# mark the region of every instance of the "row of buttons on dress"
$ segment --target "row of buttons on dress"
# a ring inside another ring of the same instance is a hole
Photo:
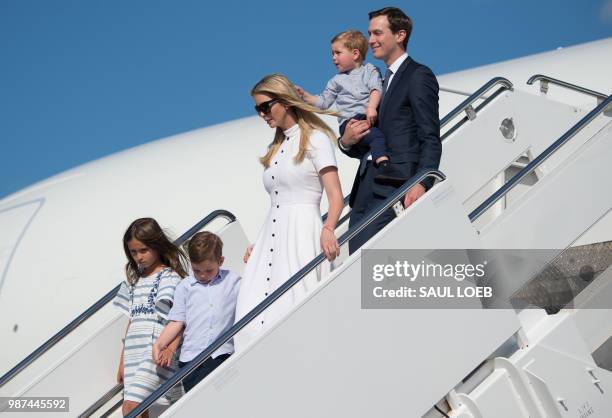
[[[272,236],[274,239],[275,235],[275,231],[273,228]],[[268,286],[269,286],[270,278],[271,277],[267,277],[266,280],[268,282]],[[276,196],[277,195],[279,194],[278,190],[275,190],[274,192]],[[275,248],[270,248],[270,253],[273,253],[274,249]],[[274,165],[278,165],[278,158],[274,163]],[[277,203],[275,208],[279,209],[280,205]],[[273,175],[271,176],[272,180],[275,180],[275,176]],[[270,294],[267,292],[265,292],[265,297],[266,297]],[[281,149],[280,153],[283,154],[285,150]],[[276,218],[273,218],[273,223],[276,223]],[[272,263],[270,261],[269,263],[269,267],[272,267]],[[290,141],[288,137],[286,137],[286,141]],[[264,322],[262,319],[261,323],[263,326]]]

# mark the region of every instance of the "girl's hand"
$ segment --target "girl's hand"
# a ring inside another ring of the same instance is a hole
[[[119,367],[117,373],[117,383],[123,383],[124,379],[124,366],[123,361],[120,361]]]
[[[324,226],[321,232],[320,242],[322,251],[324,252],[326,257],[328,261],[333,261],[340,253],[340,248],[334,233],[331,228],[332,227]]]
[[[157,363],[159,367],[170,367],[175,351],[175,350],[170,347],[167,347],[159,353],[159,362]]]
[[[249,259],[253,249],[254,245],[249,245],[246,250],[245,254],[243,258],[244,263],[247,263]]]
[[[165,356],[162,360],[161,365],[163,367],[170,367],[174,358],[174,354],[176,353],[176,347],[171,344],[161,353]]]
[[[152,349],[152,357],[154,362],[158,365],[160,365],[160,351],[161,351],[157,343],[154,343]]]

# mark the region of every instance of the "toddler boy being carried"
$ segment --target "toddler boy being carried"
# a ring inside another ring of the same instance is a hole
[[[389,160],[385,138],[381,130],[374,126],[378,115],[377,109],[381,100],[382,82],[379,70],[373,65],[365,62],[368,48],[368,43],[365,37],[360,31],[348,30],[337,35],[331,40],[332,60],[338,71],[336,75],[329,80],[323,92],[319,95],[313,95],[296,85],[297,91],[307,103],[322,109],[328,109],[335,103],[341,135],[343,135],[347,124],[351,119],[362,120],[368,120],[370,126],[369,133],[360,141],[370,147],[372,159],[379,167],[379,175],[386,175],[390,174]]]

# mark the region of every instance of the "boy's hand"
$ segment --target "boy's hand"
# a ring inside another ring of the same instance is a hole
[[[244,263],[247,263],[249,259],[253,249],[254,245],[249,245],[246,250],[245,254],[243,258]]]
[[[158,356],[158,362],[156,362],[159,367],[169,367],[172,361],[173,356],[174,354],[174,350],[169,347],[164,348],[166,349],[161,350],[161,351]]]
[[[317,97],[312,95],[306,91],[301,87],[300,86],[294,85],[294,87],[296,90],[300,98],[307,103],[313,106],[316,106],[317,98]]]
[[[370,127],[374,126],[376,122],[378,114],[376,109],[368,107],[366,111],[366,117],[370,125]]]

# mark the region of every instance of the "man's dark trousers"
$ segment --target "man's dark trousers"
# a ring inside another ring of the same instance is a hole
[[[360,186],[357,190],[353,203],[349,224],[349,228],[357,224],[368,215],[368,213],[381,205],[387,198],[374,193],[373,189],[374,177],[377,174],[372,161],[368,161],[365,171],[361,180]],[[349,241],[349,253],[353,253],[385,226],[394,219],[395,215],[393,208],[389,208],[362,231]]]

